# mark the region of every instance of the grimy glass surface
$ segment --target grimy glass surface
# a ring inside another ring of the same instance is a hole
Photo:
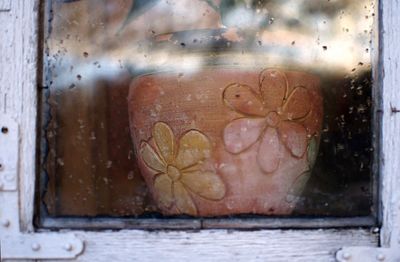
[[[45,8],[44,79],[41,113],[41,212],[50,217],[84,217],[103,216],[156,218],[185,215],[207,217],[243,215],[280,216],[328,216],[343,217],[368,216],[374,212],[373,165],[374,161],[372,107],[372,46],[376,4],[373,0],[148,0],[48,0]]]

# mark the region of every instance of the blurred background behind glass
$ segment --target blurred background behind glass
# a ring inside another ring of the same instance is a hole
[[[319,155],[312,176],[296,209],[295,215],[361,216],[370,214],[372,203],[372,137],[371,120],[372,114],[371,51],[372,31],[374,19],[375,0],[290,0],[240,1],[239,5],[222,9],[220,5],[228,1],[182,0],[165,0],[155,1],[133,19],[127,20],[133,0],[102,0],[68,1],[51,0],[48,4],[49,23],[45,45],[45,67],[47,88],[44,93],[43,103],[42,176],[43,204],[50,216],[157,216],[157,210],[149,195],[135,163],[135,153],[130,139],[127,100],[129,84],[136,70],[145,69],[150,63],[178,68],[183,64],[172,53],[162,49],[150,53],[143,51],[145,40],[169,33],[190,30],[223,28],[255,36],[257,45],[272,46],[281,52],[291,54],[305,66],[321,76],[325,110],[323,131]]]

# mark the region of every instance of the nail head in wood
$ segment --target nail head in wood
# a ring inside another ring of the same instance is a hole
[[[377,255],[377,260],[380,261],[384,261],[386,257],[385,256],[385,255],[381,253]]]
[[[1,221],[1,225],[4,227],[6,227],[6,228],[10,226],[10,221],[7,219],[5,219]]]
[[[39,251],[41,247],[38,243],[33,243],[31,247],[33,251]]]
[[[343,253],[343,256],[342,256],[344,260],[349,260],[351,258],[351,254],[347,252]]]
[[[69,244],[64,245],[64,250],[68,251],[72,251],[73,249],[73,248],[72,244],[68,243]]]

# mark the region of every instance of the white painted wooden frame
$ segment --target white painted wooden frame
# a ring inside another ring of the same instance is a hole
[[[94,232],[65,230],[61,232],[35,231],[33,224],[35,181],[36,151],[37,101],[38,57],[39,0],[0,0],[0,125],[8,128],[8,132],[0,133],[0,161],[5,161],[0,170],[0,254],[3,259],[49,260],[68,259],[75,261],[183,261],[189,260],[202,261],[335,261],[400,261],[400,166],[400,72],[400,15],[400,2],[391,0],[382,0],[380,4],[380,60],[376,82],[380,91],[375,93],[382,96],[382,103],[374,109],[382,115],[380,180],[381,229],[330,229],[237,231],[231,230],[169,231],[153,231],[131,230]],[[14,189],[10,180],[5,180],[4,171],[8,170],[10,178],[14,175],[16,183]]]

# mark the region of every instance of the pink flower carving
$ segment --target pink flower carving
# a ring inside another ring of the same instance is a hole
[[[225,88],[223,95],[225,103],[237,112],[246,116],[234,120],[225,127],[223,135],[223,140],[227,151],[234,154],[238,154],[248,149],[258,141],[257,162],[262,170],[266,173],[273,173],[279,168],[281,159],[283,158],[284,150],[288,150],[293,157],[299,159],[303,157],[307,149],[308,140],[307,131],[302,122],[311,114],[312,102],[308,89],[303,86],[297,86],[290,89],[288,83],[286,76],[283,72],[272,69],[266,69],[260,73],[259,80],[259,92],[255,92],[251,87],[236,83],[230,85]]]

